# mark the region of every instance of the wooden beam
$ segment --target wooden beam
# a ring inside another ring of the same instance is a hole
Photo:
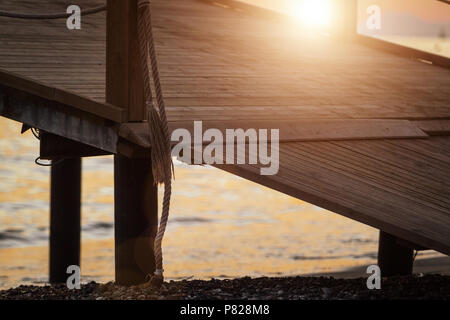
[[[27,93],[60,104],[62,108],[67,106],[119,123],[123,122],[123,110],[120,108],[111,104],[103,103],[87,98],[66,90],[56,88],[35,80],[27,78],[27,77],[3,70],[0,69],[0,85],[4,86],[4,87],[16,89],[24,93]]]
[[[145,158],[150,159],[150,150],[149,148],[145,148],[141,146],[131,142],[124,139],[119,139],[117,147],[117,153],[124,156],[128,158]]]
[[[49,160],[54,159],[68,158],[75,157],[88,157],[105,155],[109,155],[110,153],[87,145],[82,143],[49,133],[44,131],[40,131],[40,158]]]
[[[414,243],[403,239],[397,238],[396,241],[399,246],[411,249],[418,251],[422,251],[431,250],[431,249]]]
[[[30,93],[26,93],[17,89],[7,88],[0,84],[0,115],[8,118],[62,137],[79,142],[104,151],[112,153],[116,153],[117,135],[114,125],[110,120],[106,120],[98,116],[72,108],[68,105],[53,102]]]
[[[398,276],[411,275],[413,270],[414,250],[411,248],[404,246],[399,243],[398,238],[386,232],[380,231],[379,240],[378,263],[383,277]]]
[[[81,158],[78,157],[55,162],[51,168],[51,188],[50,211],[50,283],[65,283],[68,276],[66,272],[68,266],[73,265],[80,266],[80,250],[81,228]]]
[[[139,56],[137,30],[137,0],[131,0],[127,1],[119,0],[108,0],[107,26],[106,83],[106,98],[107,102],[125,109],[125,116],[127,121],[141,121],[146,119],[144,102],[143,79],[142,72],[139,62]]]
[[[157,228],[157,187],[153,182],[151,164],[148,159],[131,159],[117,154],[114,161],[115,211],[115,261],[116,283],[123,285],[135,285],[145,282],[146,276],[153,273],[155,267],[153,243]],[[141,121],[145,119],[144,107],[142,73],[138,66],[137,27],[137,0],[108,0],[107,27],[107,50],[106,95],[108,103],[126,108],[128,121]]]

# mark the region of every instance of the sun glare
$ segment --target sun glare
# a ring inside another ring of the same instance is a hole
[[[332,12],[332,5],[330,0],[297,0],[292,9],[293,10],[289,13],[293,16],[301,23],[306,25],[310,27],[326,27],[331,24]]]

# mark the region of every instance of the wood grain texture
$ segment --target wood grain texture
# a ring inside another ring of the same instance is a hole
[[[369,119],[333,120],[313,119],[311,120],[283,121],[264,120],[236,121],[229,120],[219,121],[202,121],[201,126],[202,130],[202,134],[209,129],[218,129],[225,139],[227,129],[237,130],[238,129],[249,130],[254,130],[258,133],[260,129],[267,130],[269,142],[271,130],[275,129],[279,130],[279,141],[284,142],[307,141],[323,141],[356,140],[388,139],[411,138],[417,139],[429,137],[419,127],[407,120],[373,120]],[[123,123],[119,129],[119,136],[145,148],[150,148],[150,137],[147,123]],[[169,127],[170,133],[177,129],[185,129],[189,131],[192,137],[194,136],[194,121],[179,121],[170,123]]]
[[[143,77],[140,68],[137,27],[137,1],[108,0],[108,5],[106,45],[106,100],[111,103],[122,107],[125,111],[126,121],[141,121],[145,119],[144,91],[143,86]]]
[[[280,145],[280,170],[276,176],[260,176],[260,165],[215,165],[219,168],[279,191],[385,231],[416,244],[450,254],[450,238],[449,234],[450,222],[450,144],[447,137],[434,137],[430,139],[406,140],[344,141],[340,142],[306,142],[284,143]],[[429,155],[442,155],[439,158]]]
[[[377,140],[362,140],[282,143],[280,147],[280,170],[276,176],[260,176],[259,165],[224,165],[219,168],[364,223],[416,244],[450,254],[450,138],[445,136],[422,139],[387,139],[403,137],[400,133],[375,136],[391,120],[400,120],[392,131],[407,127],[421,136],[421,130],[431,134],[445,134],[450,113],[450,70],[434,66],[373,49],[356,42],[338,43],[328,38],[308,33],[281,19],[271,19],[194,0],[156,0],[152,2],[156,42],[163,90],[166,100],[168,118],[172,128],[197,120],[234,125],[244,122],[261,121],[276,125],[284,121],[303,123],[305,127],[290,127],[293,133],[314,138],[320,133],[325,140],[333,138],[329,130],[334,122],[329,122],[321,132],[318,120],[361,121],[352,133],[348,125],[335,132],[334,138],[377,138]],[[0,68],[34,80],[30,90],[43,95],[55,96],[51,88],[73,92],[78,96],[101,103],[105,103],[106,14],[84,17],[81,31],[67,31],[64,21],[23,21],[0,18]],[[0,8],[6,10],[26,10],[61,11],[67,7],[69,0],[2,0]],[[92,6],[105,2],[98,0],[78,0],[80,5]],[[135,143],[149,141],[137,132]],[[122,146],[131,154],[136,151],[126,143]],[[308,124],[315,123],[317,130],[306,131]],[[117,106],[123,106],[129,101],[125,100]]]
[[[347,118],[368,119],[438,119],[450,117],[450,71],[369,48],[361,44],[337,42],[325,37],[304,32],[284,19],[268,19],[263,16],[211,5],[195,0],[156,0],[152,2],[156,42],[163,90],[165,95],[169,121],[238,119],[245,120],[256,119],[285,120],[322,118],[333,119]],[[82,18],[82,30],[68,31],[64,20],[50,21],[25,21],[0,18],[0,69],[5,69],[44,83],[51,87],[65,89],[99,102],[105,102],[106,44],[106,13]],[[63,11],[70,4],[70,0],[18,0],[3,0],[0,6],[4,10],[27,11],[38,9],[45,12]],[[100,0],[79,0],[80,7],[88,7],[105,3]]]
[[[416,121],[414,124],[422,130],[426,132],[431,135],[450,135],[450,119],[445,120],[445,119],[441,120],[426,120]]]
[[[103,118],[119,123],[123,121],[123,110],[117,106],[96,101],[66,90],[52,87],[47,84],[29,78],[24,76],[9,72],[0,70],[0,85],[34,95],[47,100],[55,102],[84,111]]]

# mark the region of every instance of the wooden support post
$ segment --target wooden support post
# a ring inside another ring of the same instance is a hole
[[[118,155],[114,159],[115,187],[115,261],[116,283],[123,285],[133,285],[145,282],[146,275],[154,273],[154,257],[153,244],[157,228],[157,188],[153,183],[149,154],[146,158],[134,159],[128,158]],[[139,62],[137,23],[137,0],[108,0],[107,27],[107,68],[106,91],[107,102],[125,109],[128,122],[145,120],[145,112],[143,82],[143,77]]]
[[[146,276],[152,274],[155,268],[153,245],[154,239],[156,235],[158,219],[157,214],[157,188],[153,183],[153,178],[150,163],[148,158],[130,159],[120,155],[115,157],[115,238],[115,259],[116,283],[124,285],[133,285],[145,282]]]
[[[68,276],[66,272],[68,266],[73,265],[80,266],[80,260],[81,198],[81,158],[72,158],[56,162],[51,168],[51,188],[50,211],[50,283],[61,283],[66,282]]]
[[[390,276],[407,275],[411,275],[413,270],[413,260],[414,250],[410,248],[406,247],[400,245],[396,237],[380,230],[379,241],[378,262],[378,266],[380,267],[382,276],[388,277]]]

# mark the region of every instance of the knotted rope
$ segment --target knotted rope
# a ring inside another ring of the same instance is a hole
[[[164,183],[164,194],[161,218],[157,234],[154,243],[155,260],[156,268],[154,275],[150,279],[149,284],[158,287],[163,283],[163,271],[162,240],[166,229],[169,213],[171,193],[171,186],[173,170],[173,164],[171,156],[170,139],[169,131],[160,81],[152,29],[151,16],[151,7],[150,0],[138,0],[138,35],[140,54],[140,61],[143,72],[145,103],[147,112],[151,146],[151,162],[153,175],[155,184]],[[152,75],[158,108],[156,110],[152,97],[152,91],[150,77],[150,72]]]

